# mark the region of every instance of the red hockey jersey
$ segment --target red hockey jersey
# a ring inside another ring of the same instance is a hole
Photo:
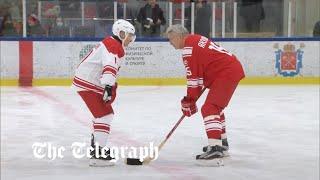
[[[183,63],[186,69],[187,85],[187,96],[195,99],[198,97],[201,90],[204,86],[210,88],[211,83],[218,78],[222,78],[228,80],[234,81],[238,81],[245,77],[244,72],[241,64],[234,55],[229,52],[223,48],[219,46],[209,39],[203,36],[197,35],[188,35],[185,41],[184,47],[182,51]]]

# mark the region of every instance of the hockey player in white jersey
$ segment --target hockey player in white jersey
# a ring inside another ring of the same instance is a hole
[[[108,136],[110,133],[111,122],[112,122],[114,113],[111,105],[116,97],[116,93],[117,85],[116,81],[117,75],[125,54],[124,47],[126,47],[135,40],[135,29],[133,25],[127,21],[120,19],[114,23],[112,28],[113,36],[106,37],[94,48],[88,54],[82,61],[77,68],[73,82],[73,86],[77,87],[77,91],[94,117],[93,122],[93,130],[91,144],[93,148],[98,149],[98,152],[95,150],[91,152],[90,166],[107,166],[114,165],[113,159],[110,155],[110,151],[106,151],[103,147],[106,147]],[[105,157],[100,156],[104,153]]]

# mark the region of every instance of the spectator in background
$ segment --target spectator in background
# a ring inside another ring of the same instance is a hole
[[[210,34],[211,15],[211,9],[206,0],[197,0],[196,2],[195,27],[195,33],[206,37],[211,37]]]
[[[40,22],[42,27],[50,32],[50,35],[52,35],[51,33],[54,31],[56,31],[57,24],[56,22],[59,17],[61,18],[60,15],[60,7],[57,5],[52,4],[54,3],[47,2],[45,3],[47,4],[43,3],[42,19],[41,20],[39,19]],[[57,35],[55,34],[54,34],[55,36]]]
[[[69,35],[69,27],[66,27],[64,21],[61,17],[57,17],[55,20],[54,24],[51,27],[49,33],[50,36],[61,37],[68,37]]]
[[[195,2],[195,12],[194,29],[194,33],[195,33],[208,37],[212,37],[210,36],[211,14],[211,9],[206,0],[190,0],[190,3]],[[186,20],[187,18],[186,27],[190,33],[191,31],[191,4],[186,10]]]
[[[8,9],[6,5],[2,2],[0,2],[0,36],[2,36],[2,32],[4,27],[5,16],[8,14],[7,9]]]
[[[166,21],[164,17],[162,9],[160,8],[158,4],[156,4],[156,0],[148,0],[147,4],[143,7],[140,10],[137,19],[141,24],[142,30],[142,36],[149,36],[153,37],[160,36],[160,27],[161,25],[165,25]]]
[[[16,36],[20,34],[22,34],[22,20],[21,5],[21,1],[4,0],[0,0],[0,35],[5,36]]]
[[[64,23],[62,18],[61,17],[57,17],[56,20],[56,22],[55,27],[59,28],[64,27]]]
[[[10,14],[12,19],[13,24],[16,29],[16,31],[20,33],[22,30],[22,13],[21,9],[22,9],[21,1],[17,2],[19,3],[15,2],[11,2],[10,10]]]
[[[240,16],[242,16],[244,21],[244,24],[246,32],[259,32],[260,30],[260,23],[265,17],[265,15],[263,5],[263,0],[241,0],[240,3]]]
[[[313,36],[316,37],[320,37],[320,19],[315,25],[313,31]]]
[[[136,34],[137,36],[141,36],[141,25],[139,21],[137,19],[139,12],[140,8],[144,6],[145,4],[144,0],[129,0],[127,4],[127,18],[131,19],[131,23],[133,24],[136,29]]]
[[[40,22],[35,14],[32,14],[28,16],[27,23],[27,35],[30,37],[41,36],[45,36],[46,34],[46,32],[41,25]]]
[[[3,20],[1,26],[0,32],[0,36],[15,36],[19,35],[16,30],[16,28],[15,28],[10,15],[8,14],[4,16],[3,15]]]

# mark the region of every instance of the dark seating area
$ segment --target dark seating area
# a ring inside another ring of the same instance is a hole
[[[76,37],[94,37],[95,35],[95,30],[93,26],[78,26],[79,27],[75,27],[73,30],[73,36]]]
[[[69,37],[70,35],[70,31],[69,27],[54,27],[56,28],[52,28],[49,33],[50,36],[57,37]]]

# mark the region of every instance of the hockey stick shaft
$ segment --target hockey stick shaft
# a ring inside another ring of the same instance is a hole
[[[183,120],[185,117],[185,115],[183,114],[175,125],[167,135],[165,139],[162,141],[158,147],[158,152],[160,151],[167,141],[171,136],[176,129]],[[150,156],[146,158],[143,160],[143,164],[148,164],[155,158],[151,158],[154,157],[155,157],[154,155],[151,157],[150,157]],[[197,101],[201,96],[206,89],[206,87],[204,87],[201,91],[199,97],[195,100]]]
[[[162,141],[158,147],[159,151],[160,151],[166,142],[171,136],[176,129],[180,124],[186,116],[183,114],[180,118],[175,125],[167,135],[165,139]],[[205,86],[201,91],[199,97],[195,100],[197,101],[201,96],[206,89]]]
[[[160,152],[160,151],[167,141],[171,136],[176,129],[178,127],[185,117],[185,115],[183,114],[171,130],[167,135],[166,138],[162,141],[158,147],[158,152]],[[156,157],[154,155],[151,157],[150,156],[146,158],[143,160],[143,164],[148,164],[155,158],[151,158],[154,157]],[[195,100],[197,101],[201,96],[206,89],[206,87],[204,87],[201,91],[199,97]]]
[[[153,153],[153,154],[143,159],[142,163],[140,160],[141,159],[133,158],[126,158],[126,159],[125,163],[129,165],[146,165],[150,163],[150,162],[156,158],[155,153]],[[183,120],[185,117],[184,113],[176,123],[174,126],[167,135],[165,139],[159,144],[158,148],[158,152],[159,152],[167,141]],[[200,93],[198,97],[195,101],[197,101],[201,96],[206,89],[206,87],[204,87],[200,92]]]

